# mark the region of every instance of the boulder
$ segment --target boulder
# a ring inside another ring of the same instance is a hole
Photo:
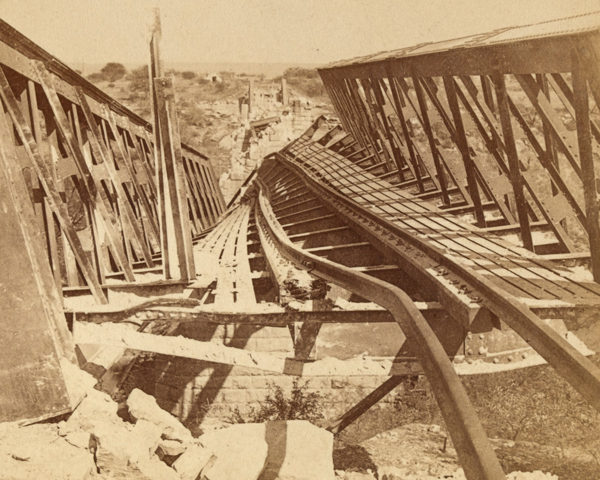
[[[265,433],[265,438],[269,447],[266,468],[259,480],[335,480],[332,452],[333,452],[333,434],[306,421],[300,420],[266,422]]]
[[[213,463],[202,471],[202,478],[208,480],[258,480],[266,465],[268,447],[265,438],[265,424],[237,424],[225,429],[217,430],[203,434],[198,440],[215,454],[216,458]]]
[[[193,444],[188,447],[172,465],[172,467],[179,475],[182,480],[196,480],[205,467],[209,467],[216,458],[211,450],[208,449],[199,444]],[[231,457],[228,461],[232,461]]]
[[[164,456],[175,457],[179,456],[186,451],[187,445],[177,441],[172,440],[163,439],[159,441],[156,452],[159,458]]]
[[[130,394],[127,400],[127,405],[131,416],[136,422],[140,420],[146,420],[162,427],[163,431],[163,437],[184,442],[192,441],[191,433],[172,415],[159,407],[154,397],[146,394],[142,391],[138,389],[134,389]]]

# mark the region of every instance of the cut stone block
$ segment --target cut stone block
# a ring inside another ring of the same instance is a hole
[[[214,463],[202,472],[202,478],[208,480],[258,480],[266,465],[268,447],[265,438],[265,424],[238,424],[227,428],[206,433],[199,438],[200,442],[206,447],[213,451],[216,456]]]

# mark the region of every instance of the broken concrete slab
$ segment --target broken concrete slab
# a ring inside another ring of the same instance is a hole
[[[227,428],[206,433],[199,438],[200,442],[207,448],[213,451],[216,456],[214,463],[206,468],[202,473],[203,477],[207,480],[258,480],[266,465],[268,447],[265,437],[266,429],[264,424],[237,424]]]
[[[333,434],[304,420],[290,420],[288,421],[275,421],[267,422],[265,426],[265,438],[269,447],[266,468],[259,480],[311,480],[317,478],[321,480],[335,480],[335,475],[333,463]]]
[[[210,467],[216,458],[211,450],[199,444],[191,444],[172,465],[172,467],[179,475],[182,480],[195,480],[206,467]],[[233,459],[229,459],[230,463]]]
[[[151,396],[138,389],[134,389],[130,394],[127,400],[127,405],[131,416],[134,421],[146,420],[162,427],[163,429],[163,437],[184,442],[192,441],[193,438],[189,430],[182,425],[174,416],[159,407],[154,397]]]

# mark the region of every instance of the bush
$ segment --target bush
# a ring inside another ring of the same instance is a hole
[[[130,83],[129,85],[131,90],[136,91],[145,92],[149,92],[149,69],[148,65],[144,65],[131,71],[128,77]]]
[[[93,83],[98,83],[104,81],[105,79],[103,74],[99,72],[98,72],[88,75],[87,78],[88,80]]]
[[[323,396],[315,392],[307,392],[308,386],[308,382],[300,383],[299,379],[295,379],[293,383],[290,395],[286,397],[282,388],[274,383],[269,383],[269,392],[265,400],[258,409],[252,408],[250,413],[245,416],[241,414],[238,408],[235,409],[230,420],[234,423],[261,423],[266,421],[279,420],[307,420],[313,423],[320,419],[324,418],[323,412]]]
[[[320,97],[326,95],[326,91],[316,69],[309,69],[296,67],[285,69],[283,77],[287,80],[288,84],[305,95],[312,97]]]
[[[181,77],[184,79],[189,80],[193,80],[198,75],[194,72],[190,71],[185,71],[181,73]]]
[[[104,79],[108,80],[109,82],[113,82],[124,77],[127,73],[126,69],[123,65],[119,63],[115,63],[111,62],[106,64],[101,70],[101,74],[103,75]]]

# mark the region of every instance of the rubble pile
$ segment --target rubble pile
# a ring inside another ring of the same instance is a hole
[[[154,398],[138,390],[132,391],[127,400],[125,413],[117,414],[118,405],[105,393],[91,389],[78,407],[67,419],[57,423],[40,424],[21,427],[15,424],[0,424],[0,463],[2,480],[28,480],[41,478],[49,480],[123,479],[132,480],[288,480],[335,479],[332,456],[333,434],[304,421],[277,421],[260,424],[216,425],[196,438],[174,417],[159,407]]]

